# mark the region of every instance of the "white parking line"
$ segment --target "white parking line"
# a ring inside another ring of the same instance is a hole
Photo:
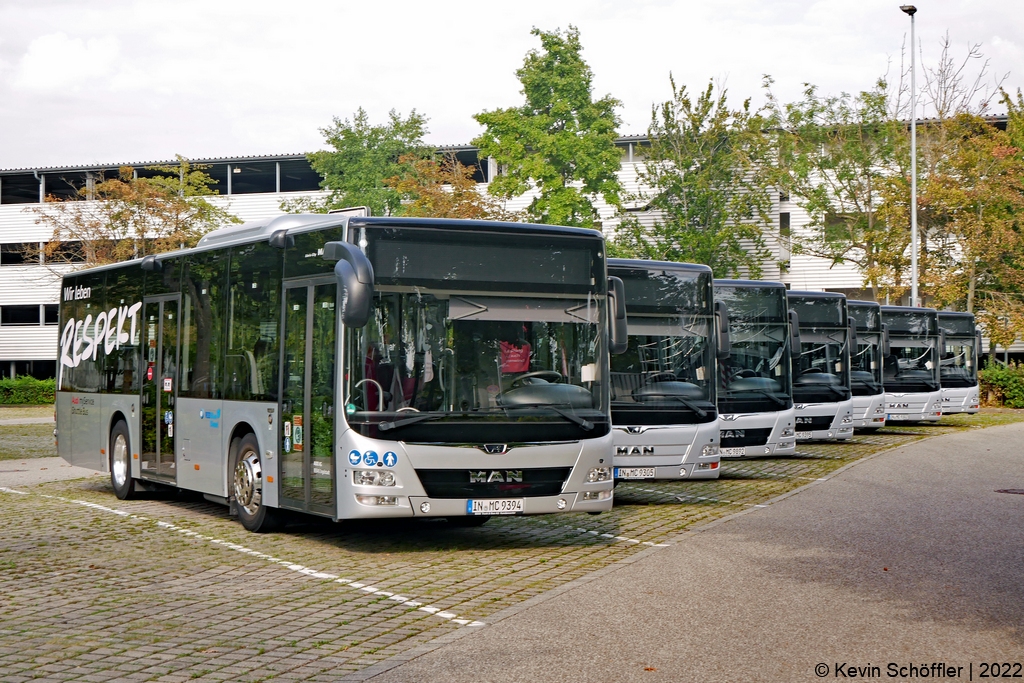
[[[314,578],[326,580],[371,594],[387,598],[400,604],[419,609],[432,615],[461,625],[472,626],[485,626],[485,622],[458,618],[458,615],[447,611],[370,586],[298,564],[228,541],[205,535],[164,521],[152,519],[121,510],[86,501],[43,494],[35,494],[41,497],[84,506],[99,511],[113,514],[130,519],[155,523],[158,527],[255,557],[280,566],[293,572]],[[33,495],[29,492],[0,487],[0,492],[21,495]]]
[[[542,519],[532,518],[530,522],[552,526],[559,526],[562,528],[573,530],[581,533],[608,538],[632,544],[641,544],[656,547],[667,547],[668,544],[649,542],[606,533],[602,533],[597,531],[574,527],[570,525],[555,525]]]

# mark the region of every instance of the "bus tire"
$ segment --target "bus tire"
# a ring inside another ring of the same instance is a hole
[[[280,514],[278,510],[269,508],[263,504],[263,489],[264,481],[258,441],[253,433],[232,440],[231,449],[233,465],[230,474],[229,489],[240,523],[249,531],[263,533],[276,530],[280,525]]]
[[[136,483],[131,474],[131,447],[128,427],[124,420],[119,420],[111,430],[109,444],[109,451],[111,483],[116,497],[121,500],[133,498],[136,493]]]
[[[479,527],[489,522],[490,516],[482,515],[468,515],[462,516],[447,517],[446,519],[449,525],[459,528],[468,528]]]

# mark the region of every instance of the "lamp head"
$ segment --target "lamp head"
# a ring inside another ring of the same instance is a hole
[[[913,5],[900,5],[901,12],[902,11],[912,17],[913,17],[917,10],[917,8]]]

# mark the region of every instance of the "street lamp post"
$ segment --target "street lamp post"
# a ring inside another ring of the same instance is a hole
[[[916,135],[916,81],[914,15],[918,9],[913,5],[901,5],[900,9],[910,17],[911,21],[911,93],[910,97],[911,105],[911,200],[910,204],[911,216],[911,306],[920,306],[918,292],[918,242],[917,209]]]

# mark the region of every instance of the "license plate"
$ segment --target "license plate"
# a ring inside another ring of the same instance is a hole
[[[509,515],[522,514],[524,509],[524,499],[521,498],[517,499],[468,499],[466,509],[468,515]]]
[[[648,468],[640,467],[632,468],[615,468],[614,478],[619,479],[654,479],[656,475],[656,469],[652,467]]]
[[[742,447],[733,447],[729,448],[720,448],[720,456],[742,456],[746,454],[746,449]]]
[[[886,419],[890,421],[899,421],[903,420],[903,421],[911,419],[911,416],[906,414],[888,414]]]
[[[812,431],[798,431],[794,433],[796,439],[812,439]]]

